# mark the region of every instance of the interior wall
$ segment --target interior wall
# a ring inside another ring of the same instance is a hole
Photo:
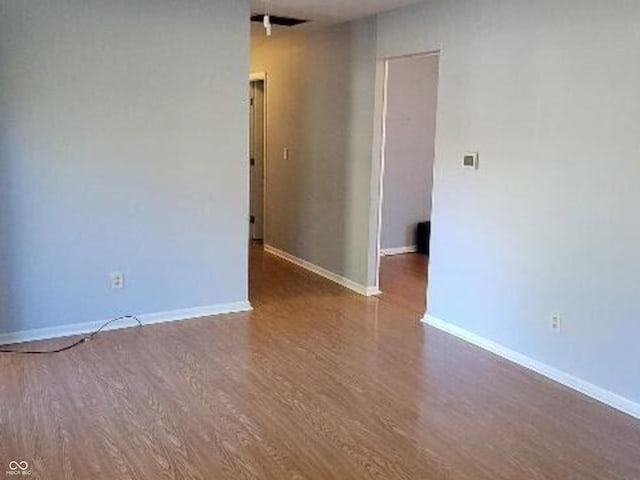
[[[432,1],[379,16],[378,56],[387,56],[441,50],[432,240],[428,302],[430,314],[636,402],[640,402],[640,356],[636,355],[640,331],[638,290],[640,219],[638,215],[640,164],[637,160],[640,137],[637,119],[640,114],[640,64],[634,60],[640,47],[640,3],[633,1],[576,0],[527,2],[522,0],[453,0],[445,2]],[[469,150],[480,153],[480,166],[478,171],[462,168],[462,155]],[[556,333],[550,327],[550,315],[562,315],[562,332]]]
[[[438,75],[438,55],[406,57],[389,60],[388,65],[386,130],[381,237],[381,249],[390,249],[416,246],[416,227],[418,223],[430,220],[436,121]]]
[[[267,73],[267,151],[266,176],[267,220],[265,243],[365,286],[369,278],[368,253],[370,186],[375,75],[376,19],[372,18],[313,31],[293,33],[279,33],[267,39],[259,28],[252,40],[251,71]],[[284,158],[284,148],[288,148],[288,159]]]
[[[158,0],[2,0],[0,10],[0,333],[103,320],[126,313],[139,314],[247,301],[248,175],[247,148],[248,143],[247,92],[249,41],[249,0],[220,0],[213,2]],[[125,289],[111,290],[109,272],[125,273]]]

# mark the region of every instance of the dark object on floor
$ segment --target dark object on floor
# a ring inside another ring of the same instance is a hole
[[[426,222],[418,223],[417,230],[417,248],[418,252],[429,256],[430,250],[431,221]]]
[[[13,354],[42,355],[61,353],[72,349],[82,344],[92,340],[108,326],[113,323],[123,320],[135,320],[139,327],[143,326],[142,322],[135,315],[126,315],[120,317],[114,318],[106,322],[98,329],[74,342],[63,347],[51,350],[24,350],[4,349],[0,349],[0,353]]]

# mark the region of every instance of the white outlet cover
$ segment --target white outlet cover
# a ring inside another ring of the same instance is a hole
[[[111,286],[112,289],[123,289],[124,287],[124,274],[120,272],[114,272],[110,274]]]

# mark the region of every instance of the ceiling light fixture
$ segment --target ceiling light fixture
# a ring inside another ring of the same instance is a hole
[[[265,13],[263,19],[263,23],[266,33],[267,38],[272,36],[272,29],[271,18],[269,12],[268,4],[267,0],[265,0],[264,4],[265,6]]]
[[[270,19],[270,15],[266,14],[265,13],[263,21],[264,27],[266,31],[266,34],[269,38],[272,34],[272,25]]]

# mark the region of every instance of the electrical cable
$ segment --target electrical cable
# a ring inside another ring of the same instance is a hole
[[[92,340],[108,326],[113,323],[123,320],[135,320],[140,328],[144,325],[142,323],[137,316],[127,315],[111,319],[106,322],[97,330],[66,346],[51,350],[24,350],[0,349],[0,353],[15,354],[40,355],[62,353],[78,346]]]

